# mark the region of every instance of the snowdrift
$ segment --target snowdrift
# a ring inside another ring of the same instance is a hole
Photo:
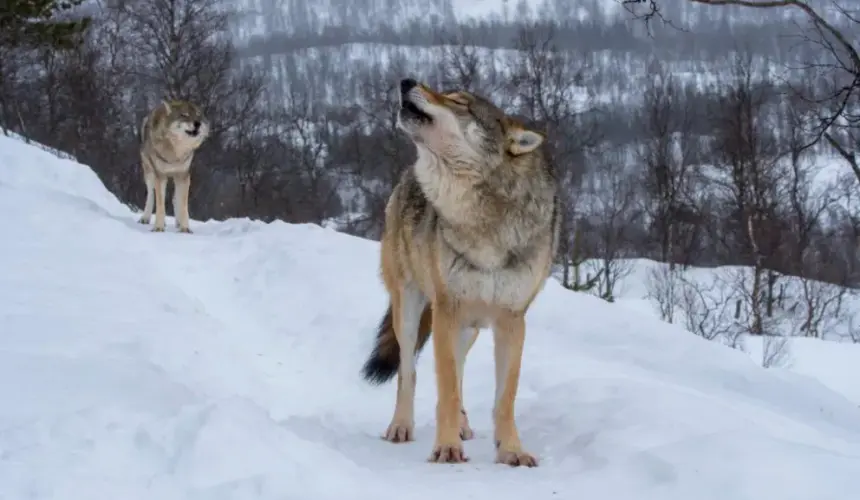
[[[763,370],[744,354],[697,338],[648,315],[565,290],[551,281],[530,312],[517,412],[523,443],[542,460],[537,469],[515,469],[493,464],[491,413],[493,386],[491,335],[481,335],[466,365],[464,397],[477,438],[465,444],[470,464],[440,465],[426,463],[432,446],[435,393],[432,370],[432,343],[419,360],[415,443],[394,445],[379,439],[393,412],[394,385],[373,388],[360,381],[359,369],[369,351],[386,299],[378,275],[378,244],[311,225],[265,224],[247,220],[192,222],[195,234],[155,233],[136,223],[136,216],[107,191],[89,168],[7,137],[0,139],[0,498],[85,500],[108,499],[369,499],[492,498],[656,500],[850,500],[860,488],[860,410],[843,397],[804,375]]]

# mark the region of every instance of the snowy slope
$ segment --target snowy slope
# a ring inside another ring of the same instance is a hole
[[[760,369],[745,354],[702,340],[648,316],[549,284],[528,316],[529,330],[517,409],[522,441],[543,461],[537,469],[513,469],[493,464],[490,418],[493,387],[491,335],[481,336],[466,367],[465,400],[477,437],[465,446],[472,462],[462,466],[426,464],[432,444],[435,395],[432,373],[432,345],[420,359],[416,408],[417,442],[395,445],[379,439],[393,411],[394,387],[367,387],[358,376],[386,301],[377,273],[377,244],[313,226],[269,225],[243,220],[192,224],[195,234],[150,233],[127,208],[106,192],[89,168],[0,136],[0,488],[0,498],[84,500],[264,499],[485,498],[680,500],[849,500],[860,486],[860,409],[809,377]]]
[[[854,343],[848,336],[847,328],[860,317],[860,298],[849,293],[842,300],[840,315],[835,317],[832,309],[822,324],[822,338],[801,337],[795,326],[804,319],[799,307],[794,318],[788,310],[794,299],[787,297],[781,311],[777,309],[783,316],[782,328],[777,329],[784,338],[778,340],[745,336],[737,342],[737,347],[745,352],[757,363],[762,363],[766,352],[772,355],[774,347],[784,341],[777,358],[771,358],[771,369],[784,369],[812,377],[845,397],[860,407],[860,343]],[[649,294],[649,283],[654,272],[665,273],[666,265],[647,259],[629,259],[622,264],[631,272],[617,281],[615,304],[659,318],[660,312],[658,301]],[[691,268],[686,271],[679,270],[679,275],[688,280],[707,285],[701,289],[709,304],[721,304],[723,300],[729,300],[733,306],[736,294],[731,285],[734,275],[744,269],[735,265],[713,268]],[[683,285],[679,282],[676,289],[676,323],[687,326],[687,319],[684,312]],[[588,260],[583,266],[584,273],[593,275],[602,263]],[[793,286],[799,286],[795,278],[782,277],[779,285],[786,285],[789,295]],[[728,316],[722,319],[730,324],[734,322],[730,307]],[[713,312],[711,319],[718,321],[718,312]],[[715,338],[715,342],[729,342],[723,338]],[[826,295],[822,295],[821,302],[828,300]],[[727,332],[731,326],[723,323]]]

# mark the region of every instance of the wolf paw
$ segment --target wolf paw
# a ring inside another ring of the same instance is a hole
[[[507,450],[499,449],[497,452],[496,463],[504,464],[515,467],[521,466],[530,467],[536,467],[538,464],[537,458],[529,453],[522,450]]]
[[[392,422],[387,429],[383,437],[384,439],[393,443],[402,443],[412,441],[414,440],[414,426],[410,423]]]
[[[435,445],[432,453],[429,459],[430,462],[439,463],[464,463],[469,461],[469,459],[465,454],[462,443],[453,443],[449,444],[439,444]]]
[[[189,229],[191,228],[185,227],[186,228],[179,227],[177,231],[181,233],[192,234],[192,231]]]
[[[138,219],[138,223],[142,224],[147,225],[150,223],[150,218],[148,217],[142,216]]]
[[[154,232],[164,232],[165,230],[164,226],[154,226],[151,231]]]

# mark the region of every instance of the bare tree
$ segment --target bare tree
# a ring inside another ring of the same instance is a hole
[[[844,286],[836,285],[808,278],[803,277],[798,280],[799,291],[796,304],[799,306],[796,330],[799,334],[809,337],[823,338],[826,332],[841,326],[847,321],[844,306],[847,290]]]
[[[785,367],[789,360],[790,355],[789,350],[788,338],[783,336],[766,336],[762,338],[762,356],[761,363],[763,368],[780,367]]]
[[[200,102],[201,107],[208,108],[222,95],[220,87],[224,85],[224,75],[230,72],[232,60],[232,48],[227,37],[229,27],[228,18],[218,0],[115,0],[114,7],[121,10],[124,15],[125,32],[124,41],[146,64],[139,65],[135,73],[143,84],[155,89],[160,94],[170,99],[184,99]]]
[[[590,149],[596,146],[600,138],[599,131],[594,119],[596,109],[592,103],[593,97],[586,91],[581,83],[590,69],[585,63],[588,59],[560,49],[555,40],[555,31],[552,25],[530,24],[520,29],[516,40],[517,56],[513,64],[510,92],[521,113],[533,122],[547,134],[546,148],[548,161],[558,180],[562,192],[567,195],[562,204],[566,207],[562,224],[560,251],[562,258],[563,285],[569,288],[579,289],[580,284],[570,280],[571,257],[578,218],[574,210],[579,205],[576,200],[586,168],[585,156]],[[580,259],[574,258],[574,266]]]
[[[860,343],[860,328],[856,324],[856,315],[851,315],[848,320],[847,329],[847,338],[851,340],[854,343]]]
[[[828,208],[827,219],[832,222],[831,259],[841,261],[842,265],[835,269],[844,280],[845,284],[852,288],[857,288],[860,283],[860,188],[860,182],[852,175],[846,173],[838,176],[833,189],[836,198],[834,203]]]
[[[325,105],[312,97],[305,89],[291,89],[288,95],[285,110],[281,120],[282,130],[291,140],[294,147],[290,148],[291,156],[289,160],[288,173],[293,185],[290,193],[292,212],[290,220],[296,222],[310,222],[319,223],[336,214],[340,207],[337,172],[332,168],[330,147],[336,134],[336,125],[332,119],[333,115]]]
[[[679,308],[683,314],[685,327],[693,333],[707,340],[720,341],[733,348],[741,348],[743,329],[739,328],[733,316],[733,312],[735,301],[733,290],[719,274],[715,273],[710,275],[711,281],[707,282],[688,276],[682,276],[680,280],[680,297]]]
[[[337,153],[339,157],[335,162],[343,166],[346,177],[345,186],[351,189],[354,202],[345,231],[370,238],[379,238],[382,232],[386,202],[404,169],[414,162],[416,151],[406,137],[396,129],[396,81],[405,73],[402,62],[396,61],[386,70],[378,68],[361,76],[361,97],[358,104],[344,112],[343,120],[348,126]]]
[[[20,85],[19,76],[21,69],[21,54],[16,48],[7,46],[0,44],[0,126],[3,130],[4,134],[8,135],[10,131],[17,130],[23,132],[20,128],[20,123],[16,116],[16,108],[14,105],[15,100],[14,98]]]
[[[597,294],[609,302],[614,301],[618,283],[632,271],[632,264],[625,252],[630,241],[631,229],[639,221],[640,213],[636,199],[637,181],[623,155],[604,152],[593,160],[596,165],[593,175],[588,178],[588,186],[584,194],[588,199],[586,216],[589,220],[594,244],[594,253],[588,267],[598,279]]]
[[[713,6],[732,6],[756,9],[793,9],[799,11],[809,21],[811,33],[803,36],[807,43],[821,50],[828,57],[825,62],[813,60],[805,61],[806,69],[815,73],[818,78],[828,82],[828,86],[818,95],[807,95],[808,99],[821,107],[822,112],[815,121],[815,133],[809,146],[822,141],[832,147],[848,165],[860,181],[860,164],[858,159],[860,139],[860,69],[860,50],[855,37],[850,36],[860,25],[860,17],[835,1],[830,4],[842,23],[849,26],[840,30],[834,21],[826,17],[809,2],[802,0],[686,0],[691,3]],[[662,13],[660,0],[621,0],[622,4],[638,17],[649,23],[655,19],[671,24],[671,19]],[[636,9],[644,4],[645,9]]]
[[[844,269],[827,276],[823,262],[827,257],[820,254],[814,243],[823,234],[822,219],[834,202],[832,186],[816,182],[819,172],[817,164],[809,157],[807,148],[808,140],[804,126],[805,116],[810,110],[802,99],[790,95],[783,104],[785,108],[781,130],[786,138],[786,150],[787,170],[783,177],[788,227],[783,247],[787,261],[784,267],[792,277],[790,284],[795,300],[791,310],[796,319],[793,333],[820,338],[822,332],[843,321],[843,306],[848,276]],[[822,282],[828,277],[834,280],[835,284]]]
[[[764,318],[767,305],[772,299],[772,293],[766,302],[764,296],[765,290],[774,290],[776,274],[766,265],[777,249],[781,232],[778,224],[777,205],[780,195],[777,188],[779,175],[777,170],[778,150],[767,120],[767,111],[773,97],[772,88],[766,78],[757,81],[752,55],[748,54],[736,56],[732,81],[724,87],[724,93],[719,99],[714,115],[714,121],[717,128],[714,146],[715,162],[718,168],[713,180],[722,195],[729,216],[726,246],[733,246],[747,257],[752,270],[749,294],[752,319],[751,333],[764,334]]]
[[[658,240],[660,262],[668,262],[673,271],[678,257],[680,235],[679,226],[699,223],[690,192],[695,156],[698,145],[691,131],[693,116],[690,102],[683,98],[681,88],[659,61],[651,61],[643,106],[637,117],[636,123],[643,130],[645,137],[638,149],[638,159],[643,166],[644,209],[650,221],[649,234]],[[690,261],[686,255],[683,260]]]
[[[485,47],[478,41],[462,34],[440,39],[443,56],[437,77],[439,88],[457,88],[488,96],[499,96],[499,91],[503,89],[495,62],[496,55]]]
[[[266,189],[273,189],[273,182],[280,164],[284,160],[283,145],[275,123],[278,110],[274,110],[266,119],[255,121],[249,120],[241,121],[234,127],[235,139],[228,153],[229,157],[225,158],[232,166],[231,172],[235,179],[238,194],[235,205],[232,209],[225,207],[225,213],[235,216],[246,216],[268,220],[274,215],[264,199]]]
[[[672,266],[661,263],[658,263],[649,269],[646,279],[647,298],[650,299],[655,306],[661,319],[669,323],[674,323],[676,314],[676,310],[681,298],[681,280],[680,271],[676,266]]]

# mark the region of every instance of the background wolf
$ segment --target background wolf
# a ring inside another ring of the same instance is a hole
[[[547,279],[557,246],[559,226],[559,206],[556,182],[542,154],[543,135],[527,129],[483,97],[464,92],[439,93],[410,79],[401,80],[398,125],[417,146],[417,162],[403,173],[388,202],[381,251],[382,274],[391,304],[380,325],[375,347],[363,370],[365,379],[380,384],[398,373],[396,406],[385,438],[395,442],[414,439],[415,357],[433,331],[437,391],[436,440],[430,460],[438,462],[466,462],[461,440],[471,437],[461,395],[464,362],[480,327],[493,326],[495,350],[496,374],[494,420],[497,461],[513,465],[537,465],[537,459],[522,448],[513,414],[525,336],[525,313]]]
[[[155,223],[152,231],[165,231],[165,193],[168,179],[173,179],[174,187],[173,208],[177,226],[180,232],[190,233],[188,206],[188,196],[191,179],[190,169],[194,153],[209,135],[209,126],[200,109],[194,104],[184,101],[163,101],[143,119],[140,132],[141,140],[140,153],[144,179],[147,191],[144,211],[138,222],[148,225],[154,207],[155,211]]]

